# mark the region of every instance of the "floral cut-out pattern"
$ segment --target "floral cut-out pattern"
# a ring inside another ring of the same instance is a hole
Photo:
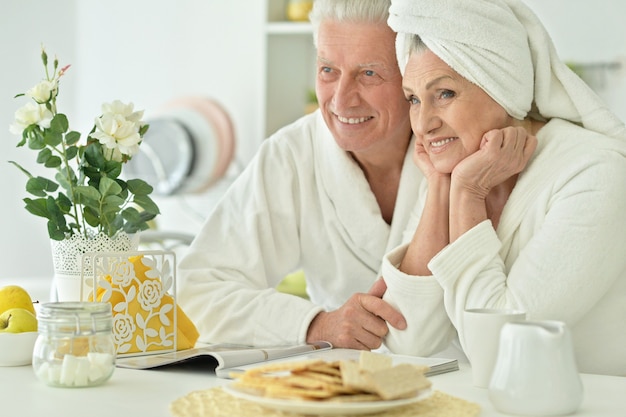
[[[113,334],[118,356],[170,352],[177,349],[177,311],[175,297],[175,258],[174,252],[164,251],[139,251],[136,252],[93,254],[95,300],[103,302],[110,302],[113,310]]]

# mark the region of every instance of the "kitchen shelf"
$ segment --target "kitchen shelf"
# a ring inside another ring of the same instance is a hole
[[[314,89],[315,83],[316,52],[313,43],[313,32],[312,25],[308,22],[294,22],[286,20],[284,11],[287,3],[283,0],[266,0],[265,40],[265,64],[263,68],[264,96],[262,101],[264,133],[266,138],[280,128],[294,121],[305,114],[310,95],[310,91]]]
[[[307,22],[285,22],[281,21],[279,22],[269,22],[266,26],[266,30],[267,34],[274,35],[282,35],[303,34],[312,35],[312,25]]]

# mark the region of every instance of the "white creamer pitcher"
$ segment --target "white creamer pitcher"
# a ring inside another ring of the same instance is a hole
[[[492,403],[499,411],[512,414],[531,416],[558,416],[572,413],[577,410],[581,403],[583,395],[583,388],[575,360],[570,332],[565,323],[557,321],[525,321],[506,323],[502,328],[497,359],[489,387],[489,397]]]

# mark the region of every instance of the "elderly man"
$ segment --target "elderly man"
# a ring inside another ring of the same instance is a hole
[[[201,334],[200,341],[234,343],[261,346],[299,343],[318,340],[330,341],[336,347],[374,349],[379,347],[391,326],[400,330],[407,326],[404,317],[382,298],[387,287],[379,278],[382,258],[387,251],[399,244],[410,213],[416,202],[421,174],[411,160],[412,138],[407,102],[402,91],[402,80],[395,54],[395,34],[386,24],[390,2],[386,0],[316,0],[311,16],[317,53],[316,92],[321,109],[280,130],[264,142],[252,162],[232,186],[207,220],[180,264],[179,302],[196,324]],[[309,299],[277,292],[275,288],[286,274],[298,269],[305,271]]]

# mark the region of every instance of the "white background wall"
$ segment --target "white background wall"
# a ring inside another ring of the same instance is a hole
[[[17,160],[32,168],[34,152],[14,147],[19,139],[7,131],[15,110],[25,103],[12,96],[25,91],[42,78],[39,51],[42,42],[50,55],[57,54],[62,64],[73,64],[63,81],[59,104],[70,119],[73,128],[86,133],[103,102],[118,99],[134,102],[137,108],[144,108],[148,117],[168,100],[183,95],[202,95],[211,97],[221,102],[233,118],[238,139],[238,160],[249,161],[262,137],[256,123],[260,102],[258,98],[262,87],[256,80],[263,54],[262,27],[265,17],[264,2],[256,0],[75,0],[8,0],[0,5],[0,105],[0,175],[0,276],[7,277],[52,275],[52,265],[45,221],[28,214],[23,207],[25,177],[5,161]],[[626,26],[622,23],[626,12],[626,3],[621,0],[525,0],[546,24],[563,59],[591,63],[620,62],[622,69],[607,73],[599,92],[622,119],[626,119]],[[186,210],[180,200],[168,199],[159,203],[163,211],[160,224],[189,231],[197,230],[211,197],[200,196],[188,202]]]

